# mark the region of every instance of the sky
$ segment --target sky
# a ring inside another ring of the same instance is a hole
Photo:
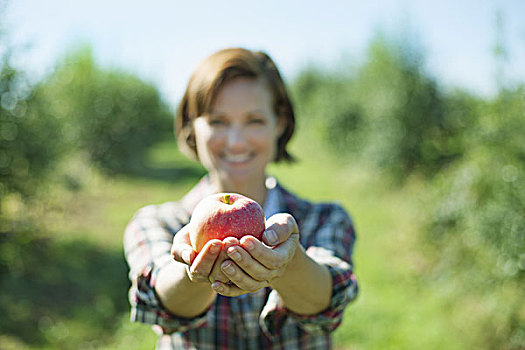
[[[155,84],[169,103],[176,107],[192,71],[201,60],[218,49],[235,46],[266,51],[276,61],[286,81],[291,81],[307,64],[316,64],[327,69],[339,65],[345,60],[355,64],[362,60],[371,39],[380,31],[395,38],[406,32],[421,45],[425,52],[427,72],[436,78],[446,88],[458,87],[483,96],[492,96],[497,90],[495,57],[493,52],[497,39],[496,13],[500,13],[503,22],[499,35],[506,51],[504,73],[510,82],[525,82],[525,0],[443,0],[439,1],[403,0],[338,1],[326,0],[208,1],[152,0],[148,1],[122,0],[0,0],[4,5],[3,25],[10,43],[18,47],[15,65],[23,69],[36,80],[48,74],[67,50],[79,44],[90,44],[97,60],[101,65],[121,68]]]

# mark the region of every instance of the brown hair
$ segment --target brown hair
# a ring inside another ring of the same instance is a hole
[[[263,52],[256,52],[240,48],[230,48],[216,52],[201,62],[189,80],[186,91],[179,106],[175,120],[175,133],[180,149],[192,158],[198,159],[192,120],[206,113],[209,113],[219,89],[227,82],[239,77],[260,78],[264,79],[274,97],[274,111],[277,118],[281,118],[285,124],[283,132],[278,139],[276,155],[274,161],[278,162],[282,160],[293,161],[293,157],[286,151],[286,146],[293,134],[295,126],[295,118],[292,105],[289,98],[283,81],[275,64],[269,56]]]

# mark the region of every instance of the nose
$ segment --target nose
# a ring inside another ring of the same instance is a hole
[[[233,125],[228,129],[227,138],[227,146],[229,151],[243,151],[246,146],[246,137],[245,132],[242,126],[237,125]]]

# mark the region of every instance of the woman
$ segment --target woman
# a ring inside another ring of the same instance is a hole
[[[195,349],[213,348],[226,349],[292,349],[307,348],[326,349],[331,347],[330,333],[340,324],[344,307],[357,296],[357,283],[353,274],[351,257],[355,236],[350,218],[341,206],[334,204],[313,204],[298,198],[281,187],[274,178],[267,177],[265,170],[270,161],[293,160],[285,148],[294,131],[294,113],[279,72],[270,58],[264,53],[235,48],[219,51],[203,61],[191,77],[177,114],[175,129],[180,148],[203,164],[209,173],[180,201],[145,207],[138,212],[127,227],[124,240],[126,256],[130,268],[132,320],[152,324],[160,334],[158,348]],[[188,224],[193,208],[204,196],[221,192],[238,192],[263,204],[268,224],[262,242],[251,236],[209,241],[198,255],[189,244]]]

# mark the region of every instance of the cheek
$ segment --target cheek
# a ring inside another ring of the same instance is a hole
[[[206,125],[198,124],[196,122],[195,129],[195,138],[198,156],[202,161],[209,158],[210,154],[217,150],[224,142],[224,135],[220,133],[214,131]]]
[[[209,134],[205,141],[207,147],[210,151],[214,151],[223,146],[226,141],[226,137],[224,133],[216,132]]]
[[[223,145],[225,141],[225,137],[219,134],[215,133],[210,133],[206,135],[199,135],[202,137],[196,137],[197,149],[198,153],[203,155],[206,154],[212,154],[220,150]]]
[[[264,150],[269,153],[269,158],[272,159],[277,148],[277,134],[270,129],[262,130],[253,135],[254,144],[255,143],[259,149]]]

